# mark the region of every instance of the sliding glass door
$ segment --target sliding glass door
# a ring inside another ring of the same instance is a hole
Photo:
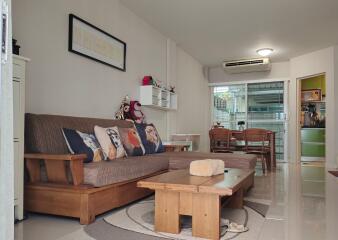
[[[247,125],[248,128],[263,128],[269,130],[274,131],[276,135],[276,160],[284,160],[284,138],[286,130],[285,128],[284,101],[284,82],[270,82],[268,83],[253,83],[247,85],[247,97],[248,95],[247,108],[248,112]]]
[[[246,85],[234,85],[218,87],[214,87],[214,96],[213,98],[214,102],[214,106],[213,110],[214,114],[214,123],[219,122],[218,123],[226,128],[231,129],[236,129],[238,121],[246,121]]]
[[[287,151],[285,142],[287,131],[285,113],[287,109],[286,103],[284,100],[287,93],[285,85],[283,81],[278,82],[250,83],[214,87],[213,96],[213,120],[214,124],[219,124],[232,130],[239,129],[238,122],[244,120],[246,128],[261,128],[273,131],[276,133],[276,157],[278,161],[286,161],[286,157],[284,155]]]

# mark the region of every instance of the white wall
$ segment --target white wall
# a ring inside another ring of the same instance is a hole
[[[177,46],[176,51],[176,75],[178,99],[178,111],[172,121],[175,121],[176,128],[171,129],[172,133],[192,133],[201,135],[200,144],[200,151],[209,151],[209,140],[208,133],[210,126],[210,91],[207,80],[203,73],[203,66],[195,59],[189,55],[181,48]]]
[[[88,0],[33,0],[27,1],[13,0],[13,28],[14,36],[21,47],[21,55],[32,58],[27,67],[26,100],[26,112],[57,114],[76,116],[111,118],[119,106],[123,97],[127,94],[133,98],[138,99],[140,81],[144,75],[151,75],[166,83],[176,85],[176,89],[179,95],[179,111],[170,113],[163,111],[143,108],[149,122],[154,122],[158,129],[162,138],[166,140],[170,133],[202,133],[202,150],[208,149],[208,141],[207,134],[209,126],[209,90],[202,71],[203,67],[200,63],[182,50],[172,41],[154,29],[121,4],[119,0],[101,0],[100,2]],[[68,52],[68,13],[73,13],[119,38],[127,43],[127,72],[122,72],[78,55]]]
[[[112,118],[123,97],[127,94],[133,98],[139,99],[139,89],[140,81],[144,75],[152,75],[166,83],[166,37],[155,30],[121,4],[118,0],[102,0],[98,2],[90,0],[31,0],[27,1],[13,0],[13,34],[21,48],[21,55],[31,58],[31,62],[27,65],[26,102],[26,112],[56,114],[93,117]],[[127,43],[127,71],[123,72],[75,54],[68,52],[68,13],[73,13],[122,40]],[[162,136],[166,136],[166,112],[143,108],[148,119],[156,124]]]
[[[337,85],[338,79],[334,72],[335,71],[334,64],[338,64],[334,62],[335,54],[335,47],[331,47],[326,49],[325,49],[300,56],[290,60],[291,79],[290,83],[289,106],[290,111],[289,132],[289,149],[291,161],[295,161],[297,157],[297,124],[298,126],[297,117],[297,79],[322,73],[325,73],[326,77],[326,152],[326,163],[327,167],[332,167],[336,166],[335,161],[335,157],[338,152],[337,147],[338,132],[336,120],[336,112],[338,107],[337,103],[337,99],[338,89]],[[336,70],[338,69],[336,65]]]
[[[214,83],[235,82],[246,81],[268,79],[282,79],[289,78],[290,74],[290,69],[289,62],[281,62],[279,63],[272,63],[272,67],[271,71],[265,72],[242,73],[240,74],[230,74],[225,72],[221,66],[219,67],[214,67],[209,69],[209,83]]]
[[[334,132],[336,133],[335,144],[335,163],[332,161],[334,161],[332,158],[330,165],[328,166],[338,168],[338,122],[337,124],[338,118],[338,76],[338,46],[335,46],[334,49],[334,79],[335,77],[334,84],[334,88],[335,96],[334,103],[333,103],[335,107],[335,130]]]
[[[177,90],[177,81],[178,83],[177,76],[177,46],[175,42],[169,39],[167,41],[167,81],[168,85],[171,85],[176,87],[176,92]],[[169,111],[167,114],[167,139],[170,140],[170,135],[173,134],[177,133],[177,111]],[[179,95],[178,98],[178,102],[180,98],[180,96]],[[179,104],[177,108],[180,108]]]

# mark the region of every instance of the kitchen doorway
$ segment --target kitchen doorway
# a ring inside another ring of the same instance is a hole
[[[326,146],[325,143],[326,139],[325,135],[326,103],[326,81],[325,74],[317,75],[299,79],[298,87],[299,99],[298,103],[299,115],[299,130],[298,145],[300,150],[299,153],[301,162],[325,162],[325,150]]]

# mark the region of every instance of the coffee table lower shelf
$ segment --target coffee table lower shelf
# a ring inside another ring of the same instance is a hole
[[[244,171],[238,169],[235,175],[231,176],[227,176],[227,180],[222,180],[221,176],[210,177],[209,179],[201,177],[196,177],[182,174],[182,172],[175,174],[174,172],[161,174],[162,176],[143,180],[138,183],[138,187],[143,187],[150,188],[155,190],[155,231],[179,234],[181,230],[180,225],[180,215],[192,216],[192,235],[196,237],[211,239],[220,239],[220,214],[223,200],[226,200],[227,207],[238,208],[243,208],[243,192],[249,181],[253,181],[253,177],[254,171]],[[233,188],[228,187],[228,183],[233,183]],[[180,177],[182,177],[182,181],[179,181]],[[212,182],[208,186],[208,181]],[[222,188],[222,184],[226,185]]]
[[[161,190],[156,190],[155,195],[155,231],[160,232],[164,232],[176,234],[179,234],[181,230],[180,225],[180,216],[183,215],[192,216],[192,236],[210,239],[219,239],[220,233],[220,224],[221,198],[218,194],[188,193],[171,191]],[[243,192],[242,189],[234,193],[226,207],[243,208]]]

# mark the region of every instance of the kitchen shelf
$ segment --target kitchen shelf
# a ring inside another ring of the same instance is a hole
[[[325,128],[302,128],[301,131],[301,145],[302,149],[301,151],[301,155],[305,157],[325,157]]]

